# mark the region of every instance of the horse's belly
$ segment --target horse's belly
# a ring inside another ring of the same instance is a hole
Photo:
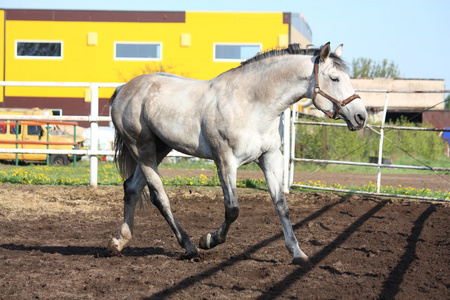
[[[167,145],[176,150],[185,154],[203,158],[213,159],[209,145],[205,142],[201,136],[200,130],[195,126],[187,124],[180,125],[172,124],[171,126],[167,126],[163,128],[156,128],[155,126],[153,131],[159,138],[162,141]]]

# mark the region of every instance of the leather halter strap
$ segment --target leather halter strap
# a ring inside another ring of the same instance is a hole
[[[338,119],[337,116],[341,108],[348,104],[357,98],[360,98],[359,95],[355,94],[341,101],[336,100],[335,98],[329,95],[320,89],[319,84],[319,66],[320,58],[318,55],[315,61],[314,66],[315,82],[315,86],[313,98],[313,104],[319,109],[315,103],[317,95],[318,94],[326,98],[332,102],[336,105],[336,107],[333,114],[331,112],[322,110],[328,117],[334,119]]]

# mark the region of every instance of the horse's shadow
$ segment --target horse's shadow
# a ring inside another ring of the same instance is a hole
[[[105,247],[79,246],[30,246],[11,244],[1,244],[0,248],[13,251],[24,251],[28,252],[33,251],[38,251],[42,253],[57,254],[68,256],[74,255],[79,256],[92,256],[95,258],[111,257],[108,251]],[[176,257],[177,254],[170,252],[165,252],[163,248],[159,247],[126,247],[122,252],[121,256],[130,257],[140,257],[158,255],[162,255],[170,257]]]

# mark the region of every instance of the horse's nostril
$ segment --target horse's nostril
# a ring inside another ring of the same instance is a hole
[[[365,120],[365,115],[361,114],[357,114],[356,117],[356,122],[359,124],[364,124]]]

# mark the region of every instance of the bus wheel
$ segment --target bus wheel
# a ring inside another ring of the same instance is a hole
[[[52,154],[54,155],[50,155],[49,159],[50,165],[62,165],[64,166],[69,164],[69,160],[67,155],[57,154]]]

